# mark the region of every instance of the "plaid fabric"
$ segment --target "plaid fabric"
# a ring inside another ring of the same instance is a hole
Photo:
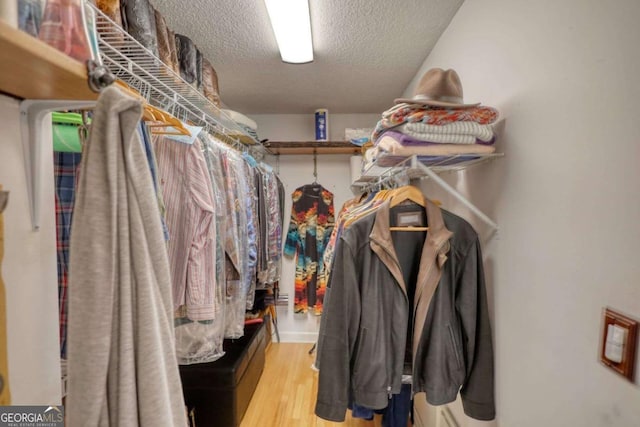
[[[57,238],[57,254],[58,276],[59,304],[60,342],[61,358],[66,359],[68,304],[68,281],[69,249],[72,217],[76,191],[77,179],[81,157],[81,153],[54,152],[54,161],[55,191]]]

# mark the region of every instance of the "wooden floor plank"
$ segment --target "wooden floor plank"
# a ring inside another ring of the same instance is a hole
[[[310,368],[314,360],[314,355],[309,355],[310,344],[298,343],[273,343],[267,351],[264,371],[240,427],[378,427],[382,425],[378,416],[372,421],[352,418],[349,410],[344,423],[335,423],[323,420],[315,416],[314,411],[317,392],[317,384],[318,374]]]

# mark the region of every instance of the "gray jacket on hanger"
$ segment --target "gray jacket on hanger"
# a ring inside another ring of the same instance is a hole
[[[409,299],[401,265],[403,260],[397,257],[411,255],[401,246],[395,246],[389,229],[390,207],[388,201],[378,210],[359,220],[343,232],[335,256],[323,315],[318,353],[319,385],[315,414],[327,420],[343,422],[349,401],[373,409],[386,408],[389,396],[400,392],[403,372],[409,319],[413,318],[412,361],[413,393],[426,392],[427,401],[436,406],[454,401],[460,391],[466,415],[481,420],[491,420],[495,417],[493,352],[481,253],[477,234],[467,222],[427,201],[426,210],[429,229],[419,262],[413,307],[409,307]]]

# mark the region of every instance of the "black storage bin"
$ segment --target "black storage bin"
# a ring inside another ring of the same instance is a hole
[[[238,427],[245,413],[264,368],[266,338],[265,327],[264,323],[245,325],[245,335],[240,339],[224,341],[225,356],[215,362],[180,366],[180,371],[185,401],[190,413],[193,409],[196,427]]]

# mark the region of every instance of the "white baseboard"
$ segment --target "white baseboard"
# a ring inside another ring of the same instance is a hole
[[[318,336],[318,332],[306,332],[284,331],[280,331],[280,338],[281,342],[286,343],[316,343]]]

